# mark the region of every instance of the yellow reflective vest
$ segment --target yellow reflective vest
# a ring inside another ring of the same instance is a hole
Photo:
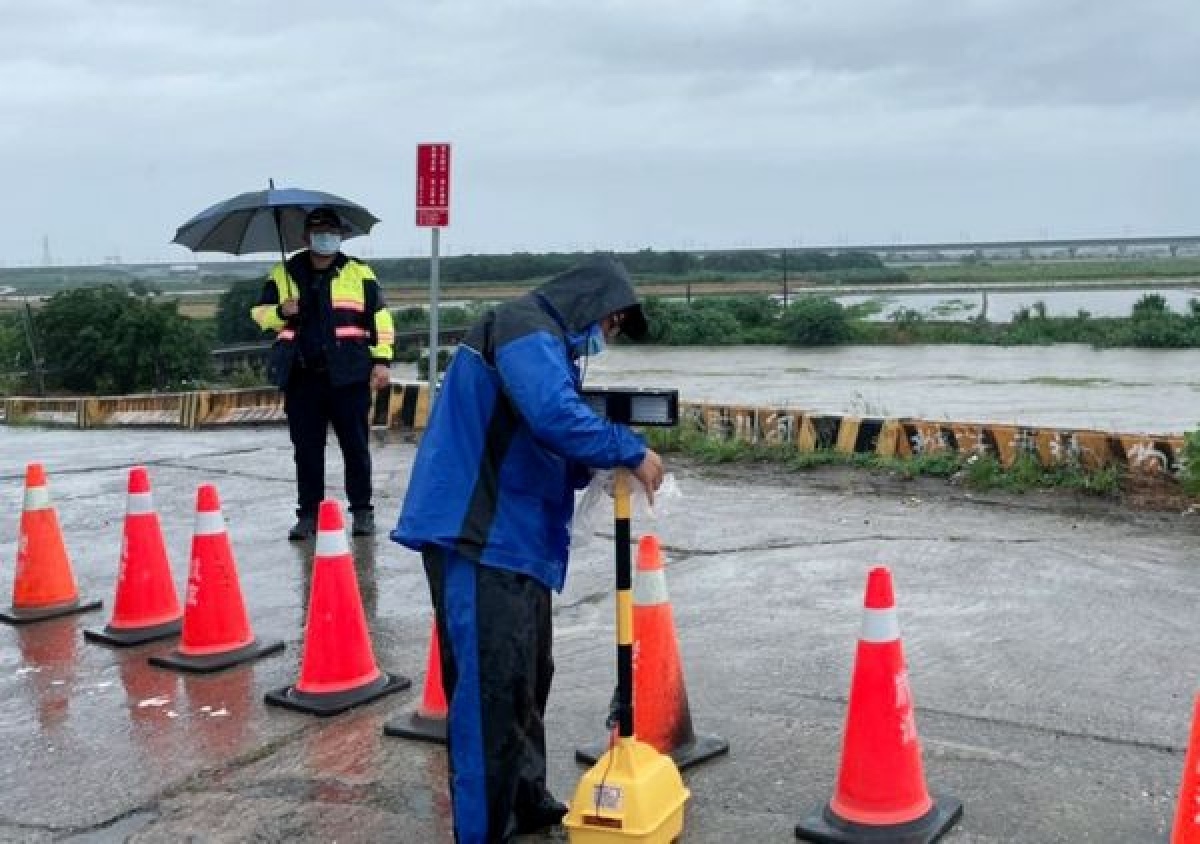
[[[328,284],[307,285],[314,271],[307,251],[302,251],[288,259],[286,266],[280,262],[271,269],[258,303],[251,310],[251,316],[262,329],[277,332],[268,369],[270,380],[281,388],[285,387],[295,362],[299,331],[319,331],[323,336],[305,339],[321,347],[331,383],[340,386],[369,380],[371,366],[377,363],[390,364],[393,355],[394,325],[373,272],[367,264],[339,253],[332,266],[333,274]],[[299,299],[301,314],[311,315],[315,309],[323,309],[325,318],[305,321],[300,314],[287,320],[280,312],[280,303],[292,298]]]

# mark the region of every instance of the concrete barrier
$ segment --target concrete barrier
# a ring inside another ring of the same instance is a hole
[[[86,427],[86,420],[85,400],[77,398],[17,398],[4,399],[5,409],[4,417],[6,424],[26,424],[77,427],[82,428]]]
[[[0,421],[9,424],[51,425],[84,428],[121,427],[179,427],[187,429],[236,425],[281,424],[286,422],[282,393],[273,387],[80,398],[49,398],[17,397],[0,400]],[[374,394],[371,415],[374,426],[411,430],[424,430],[429,411],[428,388],[426,384],[398,384]]]
[[[681,401],[681,420],[707,436],[757,445],[791,445],[803,452],[829,450],[844,454],[873,454],[890,458],[951,452],[963,456],[990,455],[1008,468],[1023,457],[1033,457],[1044,467],[1077,466],[1091,471],[1115,465],[1135,472],[1179,474],[1184,437],[1173,435],[1114,433],[1092,430],[815,413],[789,408]],[[257,388],[86,398],[9,398],[0,403],[0,419],[7,424],[35,424],[84,428],[107,427],[181,427],[186,429],[232,425],[285,423],[282,393],[274,388]],[[431,408],[428,384],[422,382],[393,384],[375,394],[370,414],[372,427],[394,430],[423,431]]]
[[[1045,468],[1074,466],[1091,471],[1115,465],[1137,472],[1178,474],[1181,470],[1182,436],[1112,433],[1090,430],[1029,427],[1016,425],[857,416],[807,412],[783,408],[750,407],[712,403],[681,402],[681,420],[709,437],[755,444],[792,445],[802,452],[828,450],[844,454],[869,454],[899,458],[942,453],[992,456],[1007,468],[1023,457],[1032,457]]]
[[[183,427],[210,427],[245,424],[276,424],[286,422],[283,406],[283,393],[277,389],[270,387],[219,391],[205,391],[198,393],[194,419]]]
[[[192,401],[196,394],[186,393],[152,394],[84,399],[85,427],[192,427],[183,423],[185,418],[184,405]]]
[[[427,383],[412,383],[410,384],[393,384],[375,394],[371,417],[373,427],[397,430],[424,430],[428,418],[429,408],[428,387]]]

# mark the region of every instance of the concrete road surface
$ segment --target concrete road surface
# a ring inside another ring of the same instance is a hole
[[[1200,669],[1198,515],[1138,514],[1061,495],[975,496],[941,481],[905,483],[842,470],[792,475],[758,467],[712,469],[677,461],[678,496],[663,499],[654,517],[639,510],[633,532],[657,532],[666,547],[669,588],[695,728],[727,738],[732,752],[685,773],[690,793],[684,839],[689,844],[790,841],[798,819],[830,798],[834,786],[866,572],[879,563],[892,568],[929,788],[962,799],[966,814],[948,842],[1159,842],[1167,839]],[[263,692],[296,682],[310,580],[312,546],[284,541],[294,508],[291,449],[283,428],[204,432],[58,431],[0,427],[0,597],[9,605],[25,462],[43,461],[82,593],[106,601],[101,612],[20,628],[0,625],[0,841],[25,842],[446,842],[451,841],[443,750],[381,735],[381,724],[415,704],[424,674],[430,615],[418,558],[380,536],[352,543],[363,602],[380,667],[414,677],[414,689],[327,720],[264,706]],[[171,642],[118,651],[84,641],[81,631],[109,620],[121,539],[127,468],[148,465],[178,585],[186,580],[196,486],[211,481],[219,488],[254,632],[287,641],[285,653],[212,676],[185,676],[148,666],[146,656],[170,651]],[[614,679],[611,533],[578,548],[566,592],[556,600],[556,677],[548,718],[552,789],[569,799],[581,775],[572,751],[599,739]],[[415,449],[410,443],[380,440],[374,450],[381,528],[393,523]],[[330,494],[342,498],[339,455],[330,449]]]

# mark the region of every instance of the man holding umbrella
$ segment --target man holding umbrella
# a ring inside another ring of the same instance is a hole
[[[273,267],[251,315],[261,328],[278,333],[269,368],[270,380],[284,391],[290,437],[294,447],[298,492],[297,521],[288,534],[289,540],[303,540],[315,536],[317,508],[324,495],[324,456],[328,426],[332,425],[345,463],[345,487],[352,518],[352,534],[360,536],[375,533],[368,429],[371,391],[389,385],[394,327],[371,267],[340,252],[342,236],[351,230],[332,206],[319,206],[304,216],[302,241],[307,248]]]

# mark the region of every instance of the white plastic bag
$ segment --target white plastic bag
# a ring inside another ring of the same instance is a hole
[[[614,520],[614,508],[612,494],[612,470],[601,470],[594,473],[590,484],[577,499],[571,530],[571,546],[574,551],[583,548],[596,541],[598,534],[611,534]],[[673,474],[667,473],[656,493],[654,506],[649,505],[644,487],[635,479],[631,478],[632,504],[631,518],[635,526],[635,533],[643,532],[636,526],[650,522],[657,523],[666,518],[672,508],[683,496]]]

